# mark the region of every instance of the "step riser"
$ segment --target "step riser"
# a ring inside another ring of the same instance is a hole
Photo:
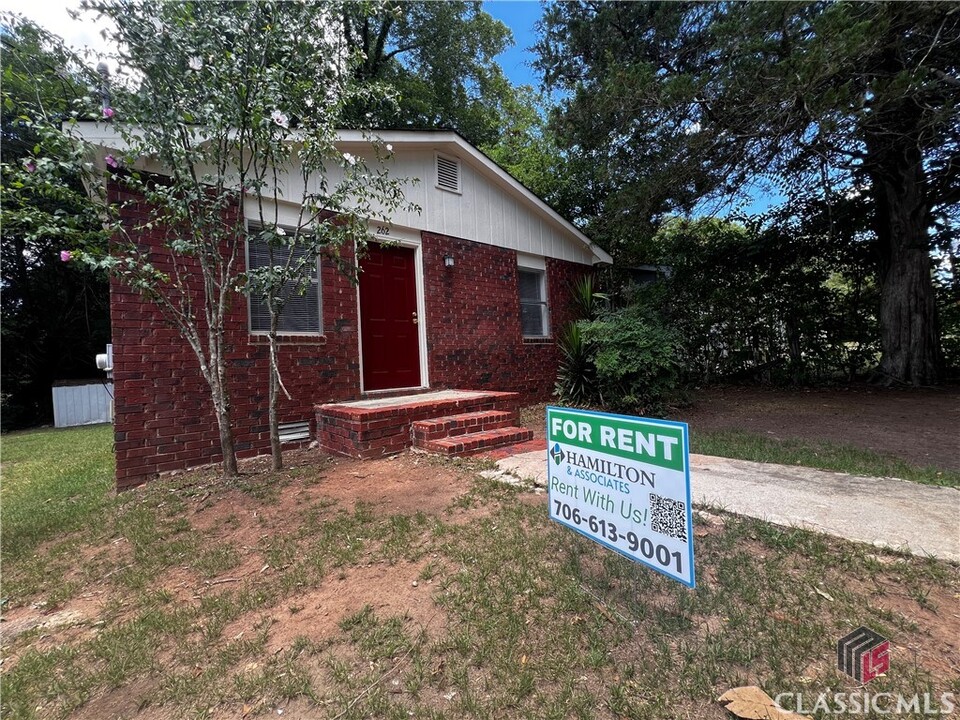
[[[425,441],[421,443],[416,443],[415,446],[425,451],[449,456],[466,456],[475,454],[499,447],[516,444],[528,441],[533,438],[533,431],[522,428],[499,428],[500,432],[478,432],[452,438]],[[502,432],[509,429],[513,432]]]
[[[500,429],[514,425],[515,421],[511,419],[502,421],[489,423],[485,423],[481,426],[475,426],[455,428],[448,430],[438,430],[430,432],[425,432],[414,429],[414,433],[413,438],[415,443],[432,440],[465,435],[495,429]]]
[[[507,411],[485,411],[487,412],[471,413],[466,416],[457,416],[445,418],[439,418],[423,421],[417,421],[412,424],[413,441],[425,441],[507,427],[513,425],[515,420],[515,414]]]

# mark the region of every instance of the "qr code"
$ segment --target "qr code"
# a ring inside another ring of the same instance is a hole
[[[663,497],[651,492],[650,496],[651,530],[664,535],[687,542],[686,524],[687,520],[685,503],[681,501]]]

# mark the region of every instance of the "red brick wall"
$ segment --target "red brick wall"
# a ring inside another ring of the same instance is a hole
[[[551,336],[543,340],[524,340],[521,331],[516,251],[423,231],[423,256],[426,291],[426,312],[429,370],[431,386],[439,388],[464,388],[519,392],[524,402],[543,401],[551,397],[555,384],[559,352],[555,342],[556,333],[574,317],[571,305],[571,285],[580,277],[591,270],[588,266],[546,257],[546,282]],[[455,264],[451,269],[444,266],[445,255],[454,256]]]
[[[515,251],[423,232],[429,371],[432,388],[463,388],[521,392],[524,401],[547,399],[553,391],[558,353],[552,339],[533,344],[521,338]],[[111,284],[115,402],[115,440],[118,490],[144,482],[160,473],[220,461],[219,434],[211,408],[209,388],[202,377],[195,354],[152,303],[115,279]],[[360,388],[356,289],[327,262],[320,264],[324,336],[286,338],[280,357],[282,378],[293,399],[280,398],[280,422],[309,421],[315,438],[314,404],[358,398]],[[226,325],[226,341],[236,445],[241,458],[269,452],[267,420],[267,339],[249,335],[246,297],[237,294],[230,308]],[[555,331],[570,318],[569,284],[589,267],[547,258],[547,281],[551,328]],[[162,234],[142,231],[138,241],[154,248],[151,259],[161,271],[170,268],[170,257],[162,248]],[[127,225],[146,218],[146,209],[129,204],[123,212]],[[450,253],[456,258],[455,268],[444,268],[443,256]],[[110,189],[116,202],[129,199],[115,186]]]
[[[121,489],[145,482],[159,473],[221,461],[219,434],[211,407],[209,387],[201,375],[196,356],[172,325],[167,323],[156,305],[115,279],[111,284],[111,308],[115,398],[115,439],[117,488]],[[356,289],[329,263],[321,263],[321,284],[324,336],[292,336],[284,339],[280,359],[282,378],[293,399],[280,398],[280,422],[310,421],[313,431],[315,403],[359,397],[359,370]],[[250,335],[246,298],[238,293],[233,299],[226,322],[226,344],[236,445],[240,457],[269,453],[267,414],[267,338]],[[155,248],[150,260],[162,271],[170,268],[170,256],[163,250],[161,233],[140,231],[139,243]],[[127,224],[146,219],[145,209],[127,205],[123,216]],[[130,199],[113,186],[114,201]]]

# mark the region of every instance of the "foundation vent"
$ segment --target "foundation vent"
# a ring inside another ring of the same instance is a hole
[[[310,440],[310,424],[308,420],[302,422],[298,422],[280,423],[278,429],[281,443]]]

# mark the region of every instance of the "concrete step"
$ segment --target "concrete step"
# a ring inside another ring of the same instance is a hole
[[[509,411],[499,410],[484,410],[416,421],[412,423],[412,438],[415,445],[419,442],[462,435],[511,426],[515,420],[515,414]]]
[[[425,451],[450,456],[461,456],[470,455],[501,446],[515,444],[528,441],[533,438],[533,430],[512,426],[508,426],[451,437],[439,438],[416,443],[417,447]]]

